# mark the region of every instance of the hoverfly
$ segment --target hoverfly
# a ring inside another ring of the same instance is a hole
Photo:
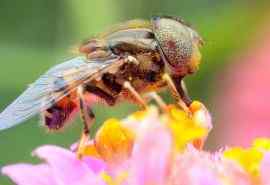
[[[191,102],[182,83],[184,77],[188,74],[192,74],[197,70],[201,57],[199,48],[202,44],[202,40],[198,33],[179,18],[167,16],[156,16],[149,21],[141,20],[131,20],[112,28],[110,31],[102,33],[82,44],[78,49],[84,56],[77,57],[55,66],[48,71],[32,84],[11,104],[0,114],[0,130],[6,129],[21,123],[40,112],[42,116],[45,126],[52,130],[57,130],[65,126],[72,116],[80,111],[85,126],[84,133],[87,134],[94,118],[89,101],[91,95],[94,95],[109,105],[112,106],[123,100],[128,100],[141,105],[146,106],[141,95],[160,90],[164,87],[169,86],[177,101],[183,100],[184,104],[188,106]]]

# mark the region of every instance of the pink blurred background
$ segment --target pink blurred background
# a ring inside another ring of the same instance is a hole
[[[270,25],[268,19],[258,35],[253,36],[252,41],[245,51],[244,51],[233,58],[227,68],[218,76],[216,81],[218,89],[216,97],[214,99],[217,116],[216,122],[214,128],[219,131],[213,133],[215,136],[215,140],[219,140],[218,146],[231,145],[237,145],[248,146],[255,137],[270,137]]]

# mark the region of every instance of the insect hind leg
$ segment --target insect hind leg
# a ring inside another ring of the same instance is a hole
[[[77,151],[77,155],[79,159],[82,158],[82,155],[87,144],[89,140],[90,136],[90,129],[94,121],[95,117],[95,116],[92,110],[89,106],[88,107],[84,98],[83,91],[83,87],[79,87],[78,90],[79,101],[80,113],[83,124],[83,129],[81,137],[79,143]]]
[[[98,87],[91,85],[86,85],[84,88],[85,91],[93,94],[104,100],[105,100],[106,103],[111,106],[115,104],[115,97],[114,97],[101,89]]]

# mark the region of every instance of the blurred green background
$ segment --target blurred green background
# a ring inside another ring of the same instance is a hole
[[[73,0],[68,1],[54,0],[39,1],[33,0],[22,1],[18,0],[0,0],[0,110],[2,110],[10,103],[32,82],[49,68],[72,56],[71,49],[82,41],[118,22],[136,18],[149,18],[153,15],[171,15],[180,16],[195,27],[205,40],[206,44],[202,50],[203,60],[200,71],[187,79],[187,86],[192,97],[205,103],[214,116],[215,109],[212,98],[215,94],[215,76],[225,67],[232,56],[249,46],[256,34],[261,29],[261,24],[268,19],[267,13],[270,9],[269,5],[266,1],[222,0],[144,0],[129,1],[123,0]],[[34,162],[30,155],[32,150],[41,144],[56,144],[68,147],[77,140],[80,134],[81,125],[79,120],[60,134],[53,133],[49,134],[42,128],[37,116],[36,117],[19,126],[0,133],[0,166],[18,162]],[[112,116],[121,118],[137,108],[132,105],[122,104],[114,108],[106,108],[96,105],[94,109],[97,119],[95,127],[105,119]],[[6,177],[0,177],[0,185],[10,184]],[[215,138],[210,138],[211,148],[215,148]]]

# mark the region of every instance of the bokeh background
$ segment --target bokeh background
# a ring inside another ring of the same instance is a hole
[[[22,1],[18,0],[0,0],[0,112],[10,103],[32,82],[49,68],[75,55],[69,52],[82,41],[108,28],[112,25],[129,19],[140,18],[148,19],[153,15],[171,15],[180,16],[195,27],[205,40],[206,44],[202,50],[203,60],[200,70],[197,74],[187,78],[187,85],[192,98],[204,102],[213,115],[214,129],[207,144],[208,149],[213,150],[229,144],[233,145],[237,144],[246,145],[254,136],[270,136],[269,120],[270,100],[269,90],[270,82],[270,31],[268,27],[270,15],[270,1],[234,0],[139,0],[134,1],[118,0],[72,0],[68,1],[54,0],[39,1],[33,0]],[[38,116],[14,128],[0,132],[0,166],[18,162],[32,162],[36,161],[30,155],[32,150],[41,144],[55,144],[67,147],[79,138],[81,126],[79,118],[73,125],[60,134],[48,133],[40,125]],[[113,108],[96,105],[94,109],[97,119],[94,131],[104,119],[112,116],[120,118],[135,110],[135,106],[127,104],[122,104]],[[11,184],[6,177],[0,177],[0,185]]]

